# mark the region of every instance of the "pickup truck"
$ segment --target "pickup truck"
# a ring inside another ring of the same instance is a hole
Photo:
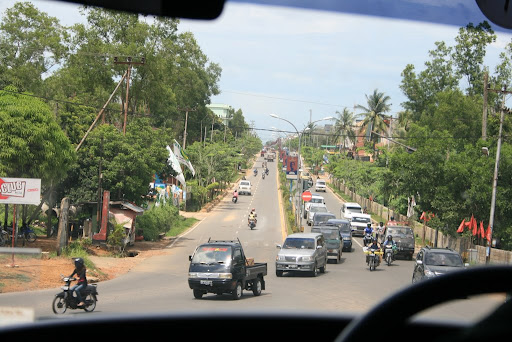
[[[265,159],[269,162],[273,162],[276,157],[276,156],[275,152],[270,152],[266,154]]]
[[[231,295],[233,299],[241,299],[244,290],[251,290],[255,296],[259,296],[262,290],[265,290],[265,282],[264,278],[267,274],[267,263],[254,263],[253,258],[246,258],[241,244],[239,240],[231,240],[227,241],[210,239],[208,242],[200,245],[196,248],[193,255],[189,256],[190,263],[188,277],[188,281],[189,287],[193,290],[193,294],[196,299],[200,299],[204,295],[208,293],[214,293],[218,295],[227,293]]]
[[[247,194],[251,195],[251,182],[247,180],[241,180],[239,184],[238,191],[238,192],[241,196],[243,194]]]

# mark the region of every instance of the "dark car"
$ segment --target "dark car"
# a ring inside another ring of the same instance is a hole
[[[335,225],[339,228],[340,236],[341,239],[343,244],[343,251],[352,251],[352,230],[350,225],[350,221],[345,219],[329,219],[327,222],[328,225]]]
[[[398,249],[397,256],[407,257],[410,260],[412,260],[415,249],[415,242],[414,233],[411,227],[405,226],[395,226],[390,225],[386,227],[385,232],[382,237],[382,242],[384,242],[390,234],[397,245]]]
[[[321,233],[324,237],[327,247],[327,251],[328,259],[336,260],[334,261],[339,264],[341,258],[342,252],[342,247],[339,229],[336,225],[321,225],[312,227],[311,232],[314,233]]]
[[[412,283],[431,278],[451,272],[463,269],[466,265],[464,264],[461,256],[454,250],[447,248],[436,248],[427,246],[423,248],[418,252],[412,278]]]
[[[313,226],[317,226],[325,223],[330,219],[335,219],[336,217],[336,215],[328,212],[318,212],[313,216],[312,225]]]

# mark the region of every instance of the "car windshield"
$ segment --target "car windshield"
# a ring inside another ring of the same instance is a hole
[[[512,30],[499,27],[484,16],[476,1],[424,0],[387,1],[329,0],[276,1],[254,0],[226,0],[220,16],[209,20],[124,12],[70,2],[41,0],[0,0],[0,326],[4,307],[28,308],[27,320],[81,319],[92,316],[194,311],[202,314],[228,310],[253,313],[256,309],[362,315],[388,296],[410,285],[419,251],[428,246],[453,249],[462,259],[450,261],[475,266],[512,261],[512,123],[508,108],[512,108]],[[287,237],[310,234],[316,219],[329,220],[317,212],[329,213],[352,222],[339,228],[345,233],[344,251],[336,263],[329,254],[327,270],[314,279],[288,269],[281,278],[276,270],[280,249],[315,249],[314,239]],[[189,283],[189,268],[222,268],[236,252],[247,264],[267,265],[263,296],[253,298],[252,285],[244,281],[243,295],[251,298],[231,303],[228,294],[208,293],[199,301]],[[92,315],[76,309],[57,315],[51,305],[62,284],[61,275],[72,275],[75,257],[84,258],[89,281],[97,284],[100,297]],[[373,273],[365,262],[363,228],[383,222],[397,244],[397,256],[390,267],[379,265]],[[451,303],[418,317],[476,322],[504,299],[500,294]],[[244,247],[217,251],[196,249],[211,240]],[[257,214],[255,222],[247,220],[253,207]]]
[[[393,236],[400,237],[412,237],[413,235],[412,229],[408,228],[389,228],[388,230],[388,234]]]
[[[193,263],[206,264],[214,264],[212,263],[226,264],[230,263],[232,250],[231,247],[221,246],[201,246],[195,253],[191,262]]]
[[[370,219],[369,218],[357,217],[352,217],[351,221],[354,223],[370,223]]]
[[[287,238],[283,246],[284,249],[314,249],[315,243],[314,239],[310,238]]]
[[[318,229],[311,230],[313,231],[322,233],[325,239],[330,240],[339,240],[340,238],[338,229],[329,229],[322,228]]]
[[[448,253],[432,252],[426,254],[425,259],[425,264],[432,266],[441,266],[458,267],[462,267],[463,263],[461,258],[458,254]]]

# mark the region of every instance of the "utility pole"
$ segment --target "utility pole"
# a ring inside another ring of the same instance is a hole
[[[505,85],[502,90],[488,89],[490,91],[503,94],[503,96],[500,117],[500,122],[498,138],[495,165],[493,180],[491,204],[489,224],[490,230],[490,240],[489,238],[486,254],[486,264],[489,264],[490,260],[490,256],[491,250],[494,225],[495,205],[496,201],[496,195],[498,175],[499,164],[501,148],[502,133],[505,111],[509,111],[505,107],[505,96],[508,94],[512,94],[512,92],[507,90]]]
[[[178,108],[178,110],[182,110],[186,112],[185,123],[184,128],[183,145],[183,149],[187,148],[186,147],[187,128],[188,122],[188,113],[190,112],[194,112],[197,110],[194,108],[190,108],[186,107],[188,108]]]
[[[487,108],[488,102],[487,104],[488,92],[488,72],[486,71],[484,75],[484,85],[483,104],[482,125],[482,139],[485,140],[487,139]]]
[[[130,77],[132,66],[133,65],[144,65],[145,63],[145,57],[141,57],[139,62],[135,62],[131,56],[126,57],[126,61],[119,61],[119,57],[115,56],[117,57],[114,57],[114,64],[124,64],[128,65],[128,67],[126,79],[126,96],[124,108],[124,113],[123,134],[127,133],[126,132],[127,116],[128,109],[129,93],[130,81]]]

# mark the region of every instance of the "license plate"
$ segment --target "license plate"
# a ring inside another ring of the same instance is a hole
[[[205,285],[212,286],[212,281],[210,280],[202,280],[201,279],[200,284]]]
[[[296,266],[298,265],[291,264],[293,265],[289,265],[289,268],[293,268],[293,269],[298,267]]]

